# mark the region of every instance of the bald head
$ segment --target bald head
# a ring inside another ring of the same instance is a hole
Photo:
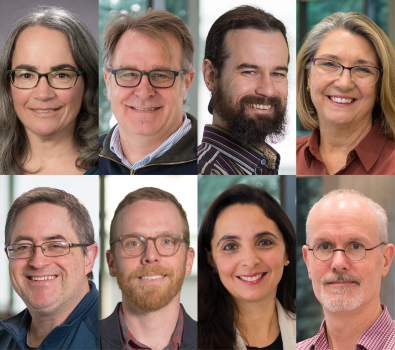
[[[352,215],[357,222],[366,221],[366,225],[374,223],[372,230],[376,233],[380,242],[388,243],[388,219],[385,211],[380,205],[356,190],[344,189],[339,189],[328,193],[322,198],[311,208],[307,217],[306,226],[306,244],[309,244],[309,237],[311,233],[315,231],[316,226],[321,222],[327,220],[331,220],[331,216],[336,213],[337,216],[348,215]]]

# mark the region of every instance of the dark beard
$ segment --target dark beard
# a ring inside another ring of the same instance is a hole
[[[276,143],[282,141],[286,133],[286,126],[287,122],[286,113],[286,103],[282,106],[280,97],[267,97],[251,95],[247,95],[242,97],[236,107],[233,103],[231,96],[225,93],[219,81],[216,91],[212,93],[210,104],[214,111],[224,123],[229,131],[244,144],[251,145],[258,147],[264,144],[267,137],[271,143]],[[274,108],[274,113],[269,115],[256,115],[254,120],[245,114],[246,104],[255,104],[272,105]]]

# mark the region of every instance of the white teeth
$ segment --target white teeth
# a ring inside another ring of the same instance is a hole
[[[240,278],[241,279],[245,281],[253,281],[257,280],[262,277],[263,274],[262,273],[257,275],[256,275],[252,277],[239,276]]]
[[[262,110],[263,109],[267,110],[271,108],[271,105],[254,104],[253,104],[249,104],[247,105],[253,108],[260,109]]]
[[[142,279],[151,280],[160,279],[158,278],[162,278],[165,276],[160,275],[162,276],[157,275],[159,276],[143,276]]]
[[[350,103],[354,100],[353,99],[339,98],[330,96],[330,99],[335,102],[345,104]]]
[[[157,109],[157,107],[147,108],[146,109],[137,107],[133,107],[134,109],[142,111],[152,111],[156,109]]]
[[[49,113],[55,111],[55,109],[49,109],[51,110],[47,109],[49,110],[43,110],[35,109],[34,111],[38,113]]]
[[[56,276],[46,276],[44,277],[31,277],[30,279],[34,281],[40,281],[47,280],[51,280],[56,278]]]

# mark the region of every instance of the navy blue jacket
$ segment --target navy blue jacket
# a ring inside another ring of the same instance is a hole
[[[99,334],[98,330],[99,314],[98,299],[99,295],[94,283],[90,281],[91,290],[81,301],[63,324],[56,327],[50,332],[37,349],[55,349],[59,350],[66,349],[97,350],[99,347]],[[31,320],[31,316],[27,308],[19,314],[0,322],[0,349],[15,350],[24,350],[26,347],[26,339],[28,330]]]
[[[197,175],[197,122],[194,117],[187,113],[188,118],[191,120],[192,128],[174,145],[165,153],[148,164],[135,170],[131,170],[123,164],[120,158],[116,154],[111,151],[110,146],[111,138],[115,127],[111,129],[109,133],[99,137],[99,145],[100,149],[99,156],[99,161],[100,175]]]
[[[121,303],[118,303],[113,313],[108,317],[104,319],[99,322],[100,332],[100,350],[124,350],[122,338],[121,329],[119,321],[119,310]],[[179,348],[179,350],[197,350],[197,322],[192,319],[186,312],[183,306],[181,305],[182,310],[184,317],[184,323],[182,339],[182,343]],[[163,320],[164,322],[167,320]]]

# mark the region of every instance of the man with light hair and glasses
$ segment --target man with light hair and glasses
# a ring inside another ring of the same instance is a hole
[[[194,70],[192,66],[194,47],[188,28],[182,20],[165,11],[155,10],[138,17],[122,13],[116,14],[111,18],[103,32],[103,71],[107,89],[107,96],[113,113],[118,122],[108,134],[100,136],[100,174],[131,175],[144,175],[148,174],[165,175],[197,175],[197,122],[193,116],[183,111],[188,91],[194,76]]]
[[[74,196],[59,189],[40,187],[24,193],[13,202],[7,216],[5,230],[5,251],[9,260],[9,271],[11,283],[15,291],[25,303],[27,308],[17,315],[0,322],[0,349],[99,349],[98,328],[98,292],[92,280],[92,271],[99,248],[94,241],[94,230],[88,211]]]
[[[180,302],[180,295],[185,275],[190,275],[195,254],[194,249],[189,246],[189,227],[185,211],[173,195],[158,188],[145,187],[130,193],[120,202],[114,214],[110,229],[110,249],[106,253],[110,275],[117,278],[117,282],[122,294],[122,302],[118,303],[113,314],[100,322],[100,349],[106,349],[197,349],[197,323],[189,317]]]
[[[312,207],[308,215],[306,225],[306,244],[303,248],[303,255],[313,287],[315,295],[323,307],[325,318],[317,335],[297,344],[297,350],[352,349],[395,349],[395,325],[385,305],[380,303],[380,296],[381,279],[388,274],[394,255],[394,245],[388,243],[387,214],[381,206],[355,190],[341,189],[330,192]]]

